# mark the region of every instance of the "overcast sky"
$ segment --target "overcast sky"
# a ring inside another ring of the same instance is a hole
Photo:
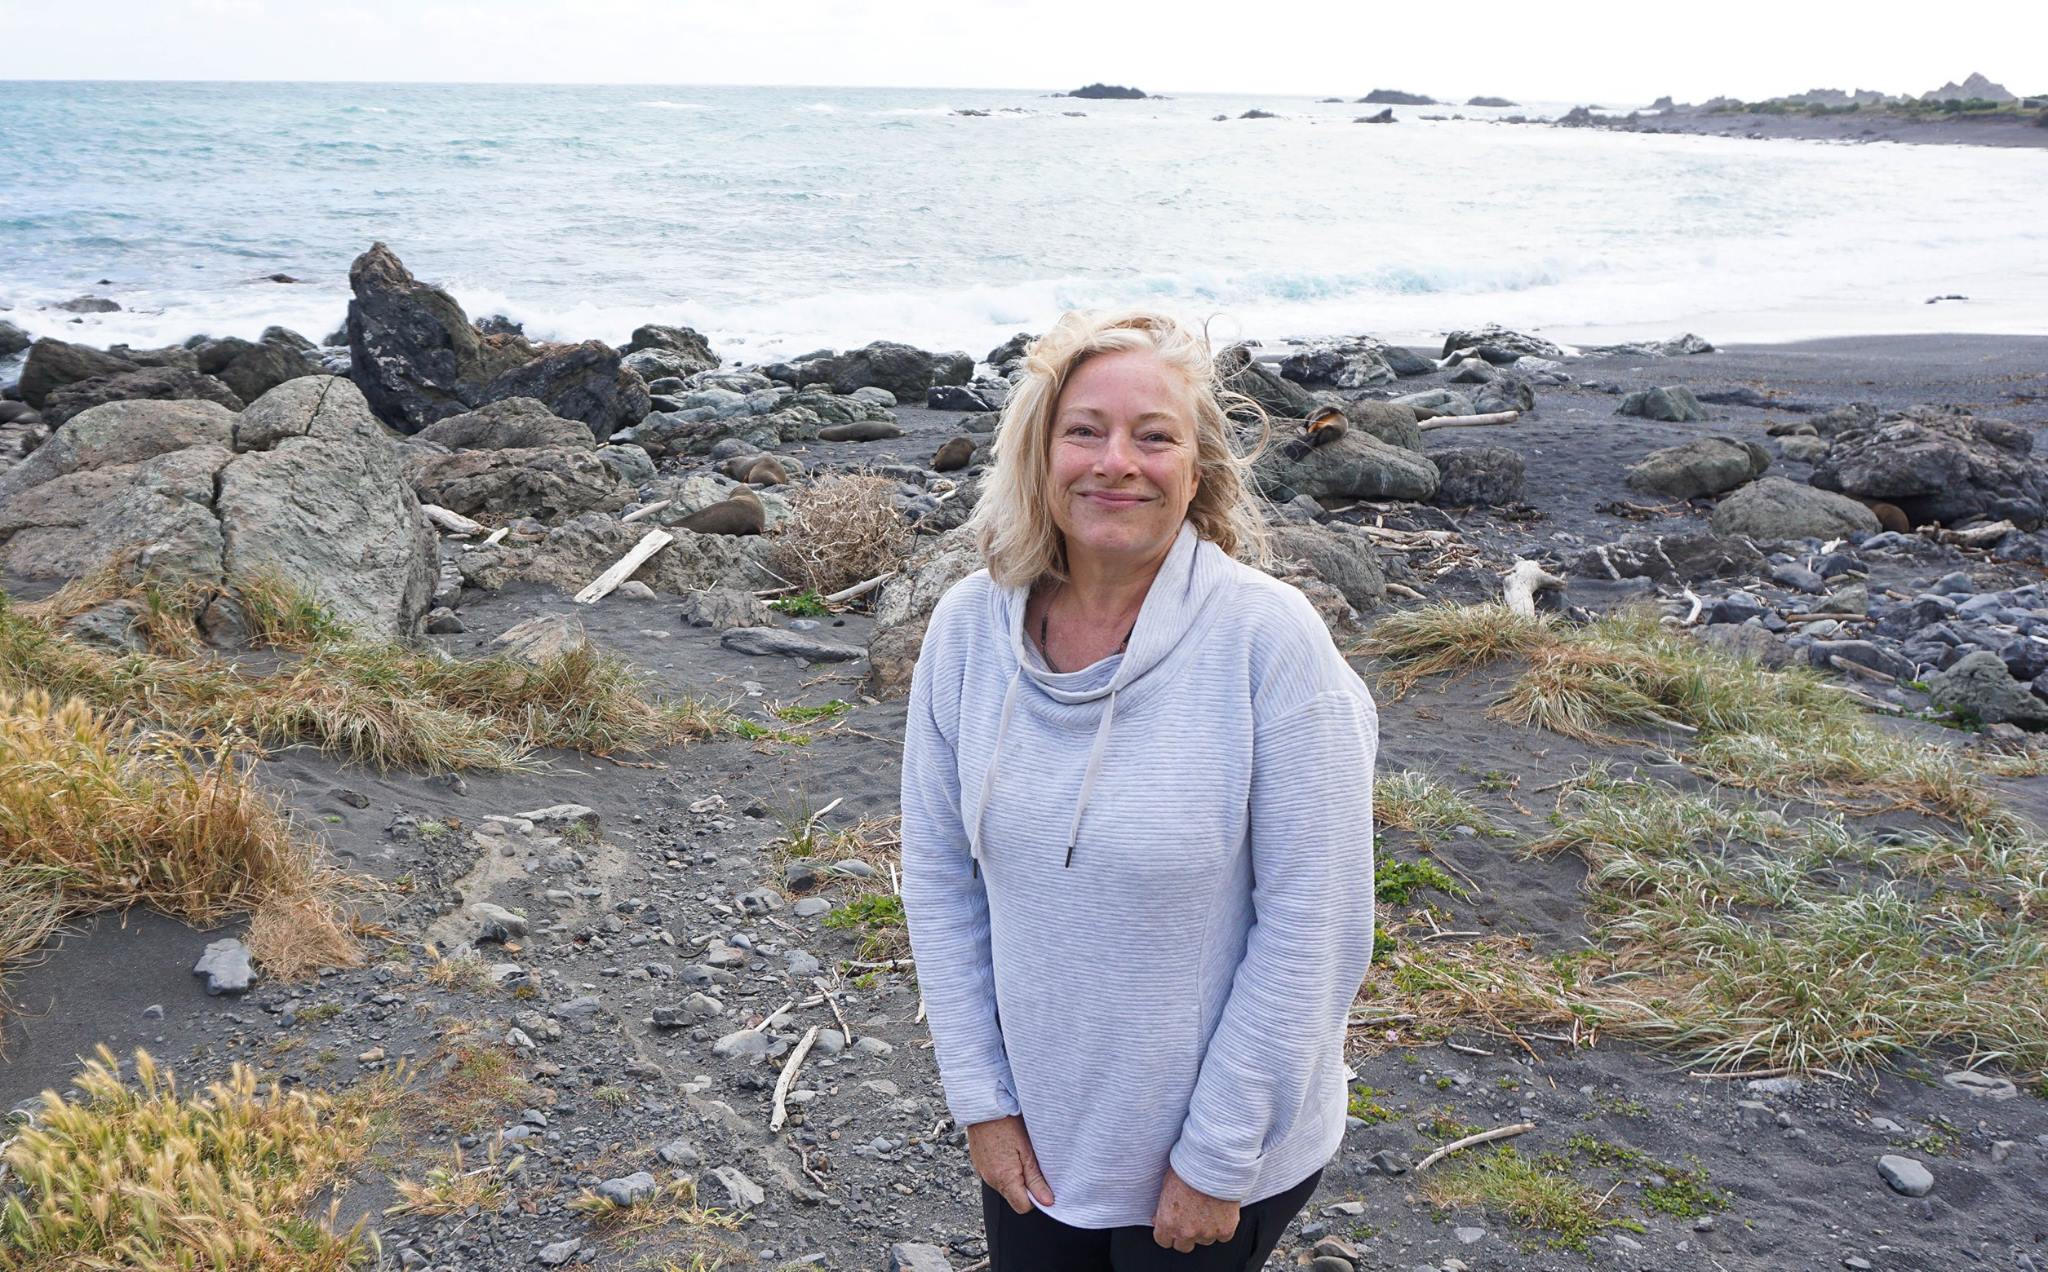
[[[1340,0],[926,0],[237,0],[0,0],[0,78],[432,81],[860,85],[1061,89],[1100,79],[1171,93],[1359,94],[1379,86],[1452,98],[1491,93],[1529,101],[1645,102],[1664,92],[1695,101],[1721,93],[1754,98],[1824,86],[1919,93],[1978,70],[2017,93],[2048,93],[2048,4],[2040,0],[1984,0],[1955,8],[1894,0],[1577,0],[1569,5],[1475,0],[1453,5]]]

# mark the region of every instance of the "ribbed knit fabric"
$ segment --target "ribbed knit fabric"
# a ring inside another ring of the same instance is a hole
[[[1053,673],[1024,651],[1024,589],[997,587],[983,570],[955,585],[935,608],[913,679],[903,766],[903,899],[949,1108],[960,1126],[1021,1112],[1055,1197],[1052,1217],[1087,1229],[1150,1223],[1168,1164],[1197,1191],[1246,1203],[1280,1193],[1325,1164],[1341,1138],[1345,1108],[1344,1021],[1371,954],[1373,920],[1372,780],[1378,721],[1372,699],[1300,592],[1234,560],[1185,526],[1145,599],[1127,653],[1074,673]]]

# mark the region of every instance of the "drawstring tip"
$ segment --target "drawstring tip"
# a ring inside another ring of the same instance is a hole
[[[1064,868],[1070,868],[1075,845],[1074,842],[1070,841],[1065,857]]]
[[[976,857],[972,862],[971,878],[978,878],[979,874],[979,861]]]

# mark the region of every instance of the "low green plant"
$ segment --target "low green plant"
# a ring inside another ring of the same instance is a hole
[[[768,602],[769,607],[777,612],[793,617],[821,618],[830,616],[831,612],[816,589],[806,589],[794,595],[775,599]]]

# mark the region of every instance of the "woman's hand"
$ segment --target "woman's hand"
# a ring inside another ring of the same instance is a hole
[[[970,1125],[966,1131],[971,1161],[980,1178],[1004,1198],[1016,1213],[1023,1214],[1033,1209],[1034,1203],[1043,1206],[1057,1203],[1051,1188],[1041,1171],[1021,1115],[1010,1116]]]
[[[1208,1196],[1189,1187],[1169,1166],[1152,1223],[1156,1244],[1183,1253],[1191,1253],[1196,1247],[1230,1240],[1236,1232],[1240,1210],[1239,1203]]]

